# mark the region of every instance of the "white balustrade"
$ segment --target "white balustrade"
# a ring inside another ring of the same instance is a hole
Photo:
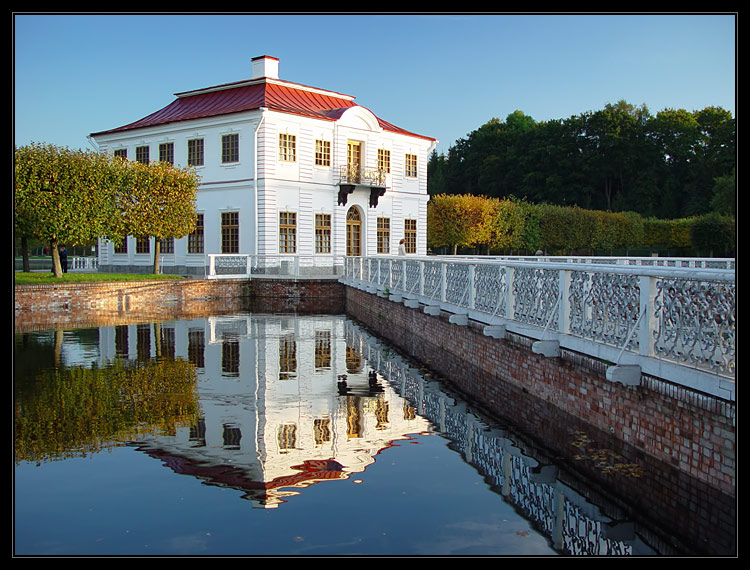
[[[611,362],[608,378],[626,384],[638,384],[642,372],[734,400],[736,317],[735,264],[733,259],[647,258],[556,258],[522,257],[489,258],[423,257],[346,257],[342,281],[353,286],[389,292],[394,300],[425,305],[425,311],[435,314],[437,307],[454,315],[462,315],[489,326],[486,333],[495,336],[513,331],[536,340],[535,352],[555,357],[563,347]]]
[[[267,277],[297,278],[302,277],[332,277],[339,276],[343,273],[344,256],[322,255],[258,255],[236,254],[209,254],[207,258],[207,278],[212,279]]]

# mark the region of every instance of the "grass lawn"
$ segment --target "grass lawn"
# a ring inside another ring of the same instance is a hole
[[[156,280],[166,280],[183,279],[184,277],[176,275],[136,274],[100,273],[64,273],[62,277],[58,278],[54,277],[51,272],[15,272],[15,284],[52,284],[96,282],[131,281]]]

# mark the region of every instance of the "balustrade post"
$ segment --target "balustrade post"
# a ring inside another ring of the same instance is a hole
[[[209,276],[214,276],[215,274],[215,256],[213,255],[209,255]]]
[[[476,265],[472,263],[469,267],[469,296],[467,304],[469,309],[473,310],[475,306],[476,292],[476,283],[475,279],[476,271]]]
[[[642,315],[638,332],[637,330],[639,345],[639,354],[646,356],[654,356],[654,348],[655,334],[657,330],[659,319],[655,312],[656,304],[656,298],[658,293],[657,284],[658,278],[649,276],[641,276],[639,281],[640,291],[640,301],[639,314]]]
[[[572,271],[567,269],[564,269],[559,271],[558,294],[559,298],[558,315],[558,332],[561,334],[568,334],[570,325],[570,298],[569,294]]]
[[[425,262],[420,260],[419,265],[419,293],[420,297],[424,296],[424,284],[425,278],[424,280]]]
[[[515,295],[513,290],[515,277],[516,268],[511,266],[506,266],[506,288],[505,311],[505,320],[513,320],[515,316],[514,310],[515,302]]]
[[[447,264],[444,260],[441,265],[440,302],[446,302],[447,284]]]

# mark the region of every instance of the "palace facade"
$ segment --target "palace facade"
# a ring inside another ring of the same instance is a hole
[[[404,239],[407,254],[426,254],[427,162],[437,140],[401,129],[354,102],[355,97],[279,79],[279,59],[267,56],[252,58],[252,76],[247,80],[180,93],[171,104],[133,123],[89,135],[101,151],[138,161],[168,161],[179,166],[194,167],[201,179],[196,202],[198,222],[190,236],[161,242],[161,266],[165,273],[204,274],[210,255],[292,256],[334,261],[344,256],[397,255],[400,239]],[[100,242],[100,271],[141,271],[153,264],[153,238],[133,235],[120,243]]]

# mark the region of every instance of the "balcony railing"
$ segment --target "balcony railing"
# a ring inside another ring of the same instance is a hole
[[[360,185],[384,188],[386,184],[386,174],[383,169],[373,168],[363,168],[350,165],[340,167],[338,185]]]

